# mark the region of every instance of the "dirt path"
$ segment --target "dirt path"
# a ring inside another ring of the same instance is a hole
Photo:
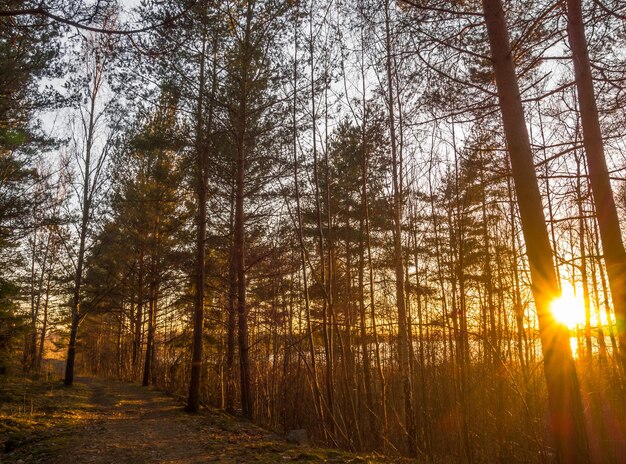
[[[213,463],[274,463],[295,461],[299,462],[356,463],[394,462],[378,458],[359,456],[336,451],[290,445],[278,437],[262,429],[224,414],[206,411],[196,415],[185,414],[178,402],[162,393],[124,383],[99,379],[81,378],[76,381],[82,401],[62,411],[64,420],[71,416],[71,422],[60,425],[52,422],[45,436],[20,447],[14,452],[0,456],[0,463],[103,464],[121,464],[166,463],[170,464]]]
[[[180,406],[172,399],[160,393],[117,382],[107,382],[97,379],[80,379],[91,391],[85,419],[84,432],[70,440],[66,450],[52,462],[60,464],[70,463],[131,463],[135,464],[152,462],[171,463],[232,462],[221,458],[228,452],[229,431],[203,416],[193,417],[183,413]]]

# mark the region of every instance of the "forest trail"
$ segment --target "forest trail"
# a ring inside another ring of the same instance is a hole
[[[161,392],[122,382],[94,378],[80,377],[75,383],[68,402],[68,390],[61,388],[45,395],[61,408],[58,412],[48,407],[46,426],[25,440],[12,452],[0,455],[0,463],[101,464],[134,464],[161,463],[166,464],[217,463],[276,463],[280,462],[331,463],[388,463],[396,461],[374,456],[359,456],[334,450],[304,447],[289,444],[279,437],[254,425],[216,411],[204,411],[195,415],[184,413],[181,403]]]

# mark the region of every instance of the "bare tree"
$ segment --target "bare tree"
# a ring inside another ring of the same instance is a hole
[[[78,124],[82,132],[82,140],[74,139],[75,156],[80,170],[77,191],[79,195],[80,213],[77,235],[78,247],[73,261],[75,270],[73,292],[71,303],[71,320],[64,385],[70,386],[73,382],[76,351],[77,332],[81,320],[86,314],[80,307],[85,258],[91,226],[94,219],[94,206],[105,179],[105,167],[112,141],[111,134],[103,140],[98,136],[107,116],[107,108],[102,106],[105,96],[106,76],[109,68],[114,42],[111,38],[92,36],[85,43],[83,49],[83,57],[85,64],[85,88],[79,91],[85,95],[86,107],[80,106]]]

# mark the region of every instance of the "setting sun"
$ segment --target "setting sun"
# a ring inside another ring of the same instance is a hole
[[[553,300],[550,306],[550,310],[555,320],[571,329],[575,328],[576,326],[585,322],[585,309],[583,299],[574,294],[571,287],[564,287],[561,296]]]

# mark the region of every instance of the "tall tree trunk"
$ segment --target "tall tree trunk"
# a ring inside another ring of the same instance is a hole
[[[422,288],[419,265],[417,228],[411,220],[410,228],[413,241],[413,256],[415,268],[415,277],[417,308],[418,330],[418,346],[419,368],[420,398],[421,402],[419,410],[421,421],[421,434],[422,442],[425,448],[426,454],[430,460],[432,460],[431,435],[431,426],[427,408],[429,404],[429,398],[426,382],[426,363],[425,348],[424,325],[424,310],[422,302]]]
[[[229,254],[228,295],[227,351],[226,356],[226,390],[225,407],[228,412],[233,413],[235,409],[235,392],[236,388],[234,366],[235,368],[235,355],[237,320],[236,301],[237,295],[236,276],[236,261],[234,243],[235,192],[234,183],[231,188],[231,201],[230,224],[231,237],[229,246],[230,250]]]
[[[146,352],[142,385],[147,387],[151,379],[154,385],[156,381],[155,361],[156,357],[155,339],[156,325],[156,317],[159,293],[159,275],[160,271],[159,266],[159,243],[160,221],[160,213],[161,209],[160,200],[156,199],[154,211],[155,215],[153,226],[152,235],[153,241],[151,261],[150,280],[149,290],[150,298],[148,329],[148,334],[146,348]]]
[[[309,48],[311,64],[310,82],[311,92],[312,144],[314,192],[317,223],[318,245],[320,264],[320,283],[325,294],[322,303],[322,334],[326,366],[325,386],[326,390],[326,407],[328,411],[328,428],[331,434],[334,434],[334,427],[335,423],[333,393],[331,375],[332,371],[331,336],[329,332],[330,321],[328,315],[329,298],[326,271],[324,237],[322,222],[322,208],[320,199],[319,172],[320,166],[317,147],[317,112],[315,72],[314,46],[313,21],[313,3],[310,12],[309,35]]]
[[[376,369],[380,383],[381,399],[382,429],[377,436],[385,442],[388,426],[387,399],[387,386],[383,369],[376,317],[374,273],[372,253],[371,234],[369,211],[368,181],[369,177],[369,161],[367,131],[368,112],[366,94],[366,76],[365,53],[365,22],[361,28],[361,62],[360,69],[361,75],[363,119],[361,125],[362,158],[361,163],[361,192],[362,212],[361,216],[364,224],[365,243],[367,256],[370,317],[372,328],[372,333],[374,344],[374,351],[376,363]],[[364,4],[360,0],[359,5],[363,19],[364,17]],[[372,411],[373,420],[376,411]]]
[[[544,170],[545,180],[546,202],[548,211],[549,231],[553,251],[558,257],[558,251],[556,235],[556,230],[554,218],[554,213],[553,198],[550,180],[550,165],[546,148],[547,142],[542,117],[541,102],[537,101],[537,109],[539,128],[541,140]],[[559,265],[555,267],[557,284],[561,289],[561,279]]]
[[[158,296],[158,286],[155,273],[156,273],[156,264],[153,263],[153,274],[151,277],[149,293],[150,293],[148,320],[148,329],[145,354],[142,384],[144,386],[149,386],[154,368],[153,361],[155,357],[155,342],[156,320],[156,316]],[[152,256],[153,262],[156,260],[156,256]]]
[[[247,310],[246,301],[245,237],[245,221],[244,210],[245,188],[245,179],[247,147],[248,91],[249,70],[248,69],[249,49],[251,45],[251,32],[254,2],[248,2],[247,9],[245,35],[243,41],[242,59],[236,133],[236,152],[235,229],[235,254],[237,281],[238,344],[239,348],[240,372],[240,381],[242,413],[244,417],[251,419],[253,415],[253,401],[251,389],[249,354]]]
[[[37,279],[35,279],[35,265],[37,253],[37,236],[39,228],[37,226],[33,232],[33,252],[31,266],[31,277],[30,281],[31,291],[31,309],[30,313],[31,321],[31,328],[30,338],[27,342],[24,352],[24,367],[25,371],[30,371],[37,368],[37,357],[38,349],[37,345],[38,339],[37,324],[41,307],[41,302],[43,290],[45,275],[48,270],[48,262],[53,234],[53,230],[49,228],[45,245],[43,249],[43,254],[40,271]],[[36,220],[36,207],[34,215]],[[37,197],[40,192],[36,192]]]
[[[567,29],[570,47],[572,51],[576,85],[578,93],[578,102],[583,132],[583,141],[587,158],[591,189],[596,209],[601,241],[616,318],[619,343],[619,357],[622,367],[626,372],[626,255],[616,207],[605,157],[603,141],[596,102],[588,50],[583,21],[581,0],[567,0],[566,4],[568,24]]]
[[[335,402],[335,385],[334,383],[335,371],[334,367],[335,363],[336,351],[334,346],[335,342],[335,334],[337,334],[338,341],[342,345],[341,334],[337,325],[337,319],[334,308],[335,278],[335,252],[334,248],[332,207],[330,197],[329,169],[328,154],[329,150],[328,123],[328,98],[329,82],[327,57],[325,54],[324,73],[324,128],[325,132],[323,156],[324,162],[325,202],[326,209],[327,243],[327,257],[328,263],[326,280],[325,301],[325,305],[327,302],[328,325],[328,354],[326,368],[327,373],[326,377],[327,389],[329,393],[329,404],[334,412]],[[341,345],[339,350],[344,350]],[[322,255],[322,267],[324,266]]]
[[[379,430],[373,391],[373,380],[371,364],[371,357],[367,335],[367,319],[365,293],[365,239],[369,232],[368,203],[368,168],[369,162],[367,130],[368,119],[366,93],[365,64],[365,40],[362,26],[361,31],[361,55],[360,70],[362,99],[361,103],[363,112],[360,129],[361,135],[360,146],[361,150],[360,197],[361,205],[361,212],[359,216],[359,239],[358,270],[359,304],[360,332],[362,356],[363,378],[365,393],[365,407],[368,412],[369,432],[373,438],[372,448],[379,448],[382,435]],[[359,8],[362,14],[363,4],[359,1]]]
[[[302,219],[299,182],[298,161],[297,119],[298,87],[298,63],[297,59],[298,45],[298,33],[297,29],[298,25],[297,16],[295,16],[294,29],[294,38],[295,36],[293,74],[294,84],[292,116],[293,132],[293,163],[294,184],[296,204],[296,215],[298,239],[300,251],[300,258],[302,270],[302,278],[305,308],[305,314],[307,337],[310,359],[310,374],[312,378],[312,383],[314,403],[320,426],[324,434],[327,432],[323,422],[323,416],[322,400],[317,371],[316,354],[311,317],[310,302],[308,283],[306,250],[304,241]]]
[[[600,282],[602,290],[605,314],[607,322],[612,352],[614,356],[618,356],[618,351],[617,340],[615,336],[614,324],[612,322],[612,318],[609,301],[609,291],[607,287],[606,277],[603,269],[600,250],[598,225],[597,221],[593,221],[593,229],[592,242],[594,245],[594,249],[595,255],[599,258],[595,259],[599,271],[595,274],[600,276]],[[595,206],[591,204],[594,215],[597,215]]]
[[[85,242],[85,235],[87,234],[82,232],[83,227],[81,227],[81,235],[79,247],[79,253],[78,262],[74,284],[72,303],[70,334],[68,348],[64,384],[67,386],[72,386],[74,378],[74,369],[76,350],[77,332],[80,319],[80,293],[82,282],[82,275],[84,262]]]
[[[524,326],[524,311],[522,301],[521,290],[520,273],[518,267],[517,234],[513,191],[510,177],[507,177],[507,190],[511,228],[511,269],[513,276],[513,297],[514,311],[516,323],[516,344],[518,356],[522,371],[522,376],[524,383],[524,394],[528,394],[529,373],[528,372],[528,361],[525,348],[527,345],[526,334]],[[506,166],[510,169],[510,165]]]
[[[198,85],[199,89],[196,114],[196,139],[195,143],[196,159],[196,197],[197,201],[195,266],[194,275],[195,279],[193,345],[191,363],[191,372],[187,404],[185,409],[189,412],[196,412],[199,408],[199,391],[203,353],[204,300],[205,282],[206,211],[207,193],[207,176],[208,172],[206,139],[204,131],[204,99],[206,55],[206,31],[203,31]]]
[[[41,327],[39,344],[37,357],[36,360],[36,368],[38,372],[41,369],[43,357],[45,352],[45,341],[47,330],[48,321],[49,305],[49,301],[51,286],[52,272],[48,272],[45,291],[43,311],[42,327]]]
[[[576,155],[577,175],[576,191],[577,195],[576,199],[579,219],[579,250],[581,259],[580,264],[581,281],[583,289],[583,294],[585,314],[585,327],[584,331],[587,361],[591,364],[592,358],[591,313],[591,303],[590,299],[586,245],[586,221],[584,215],[583,201],[584,201],[582,181],[581,160],[577,153]]]
[[[401,195],[400,163],[397,149],[394,104],[393,72],[392,67],[392,51],[390,21],[390,0],[385,0],[386,63],[387,92],[391,145],[393,194],[394,254],[394,261],[396,284],[396,303],[398,315],[398,332],[397,336],[399,367],[403,388],[404,413],[408,450],[409,454],[416,455],[418,451],[416,439],[416,430],[413,406],[413,398],[409,354],[409,342],[405,296],[405,288],[402,243],[402,208],[403,201]]]
[[[365,409],[367,413],[369,424],[369,434],[373,437],[374,443],[374,447],[378,447],[380,440],[380,434],[377,425],[377,419],[375,411],[372,388],[371,358],[368,343],[366,318],[365,285],[365,233],[364,214],[360,216],[359,230],[358,275],[360,336],[362,356],[363,379],[365,394]],[[362,210],[365,209],[364,191],[367,186],[362,184],[361,203]],[[364,143],[362,140],[363,164],[366,156]]]
[[[140,371],[139,363],[140,361],[140,351],[142,342],[144,318],[143,312],[144,302],[144,258],[143,251],[140,251],[137,281],[137,296],[135,322],[135,330],[133,343],[132,360],[132,373],[134,378],[138,378]]]
[[[65,386],[72,386],[74,378],[74,368],[76,352],[77,331],[81,317],[80,310],[80,302],[84,263],[89,219],[91,211],[91,160],[94,141],[94,135],[96,120],[96,108],[102,76],[102,70],[99,66],[99,59],[97,62],[90,95],[89,119],[86,128],[85,161],[83,173],[83,181],[81,221],[79,231],[79,245],[75,272],[73,293],[71,305],[71,323],[64,382]]]
[[[539,321],[539,329],[544,357],[544,368],[548,390],[550,417],[558,458],[561,463],[588,463],[590,459],[578,380],[569,342],[568,329],[554,320],[549,309],[550,302],[559,295],[559,291],[539,189],[515,70],[503,7],[500,0],[483,0],[483,9],[491,51],[491,56],[504,128],[522,223],[522,229],[526,244],[532,283],[532,289]]]
[[[38,306],[36,303],[36,286],[35,282],[37,254],[38,235],[39,227],[35,227],[32,233],[32,247],[30,269],[30,312],[29,316],[30,320],[30,333],[25,334],[22,362],[22,369],[25,374],[31,371],[33,362],[33,354],[35,351],[35,343],[37,331],[37,318]],[[37,222],[37,198],[33,210],[33,221]],[[38,192],[34,193],[37,197]]]

